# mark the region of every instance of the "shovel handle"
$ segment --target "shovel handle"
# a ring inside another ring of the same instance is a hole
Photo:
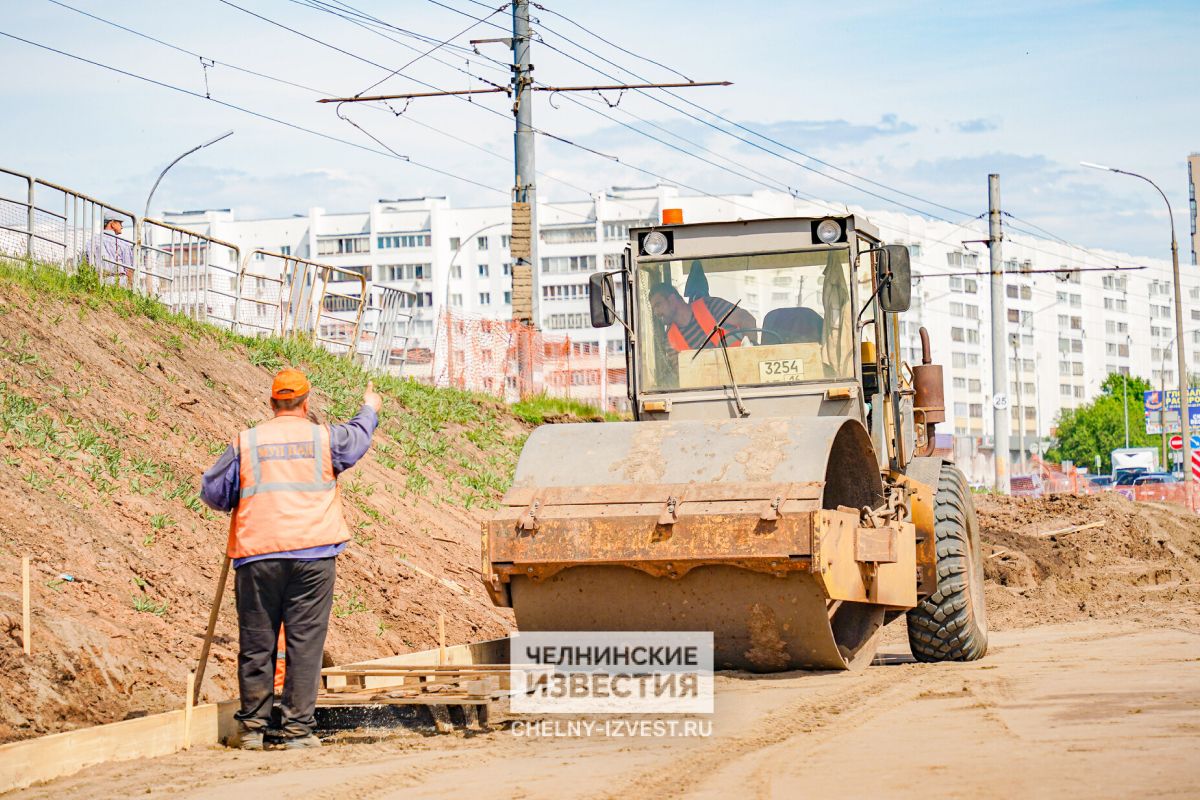
[[[193,698],[199,699],[201,686],[204,678],[208,658],[226,586],[232,560],[226,554],[221,570],[204,640],[201,651],[193,685]]]

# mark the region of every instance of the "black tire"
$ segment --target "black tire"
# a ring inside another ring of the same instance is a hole
[[[938,583],[936,591],[907,613],[907,624],[911,651],[917,660],[925,662],[978,660],[986,654],[988,631],[984,594],[984,572],[977,520],[967,483],[961,471],[953,465],[943,464],[939,476],[935,499],[935,529]]]

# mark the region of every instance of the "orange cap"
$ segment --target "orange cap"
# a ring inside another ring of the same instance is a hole
[[[276,375],[272,383],[271,392],[272,399],[283,400],[292,399],[307,394],[310,390],[310,384],[306,376],[299,370],[289,368],[281,371]]]
[[[662,210],[662,224],[669,225],[683,224],[683,213],[682,209],[676,208],[668,208]]]

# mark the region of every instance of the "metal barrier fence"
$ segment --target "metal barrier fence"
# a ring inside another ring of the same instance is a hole
[[[407,361],[412,334],[412,326],[417,299],[415,292],[385,286],[372,286],[365,309],[360,334],[358,352],[363,364],[369,369],[382,372],[393,370],[402,372]]]
[[[1200,486],[1197,481],[1156,484],[1109,486],[1098,486],[1090,480],[1088,475],[1072,467],[1065,470],[1060,465],[1042,461],[1036,457],[1032,462],[1033,472],[1025,476],[1015,476],[1012,480],[1012,495],[1017,496],[1041,497],[1052,495],[1096,495],[1108,493],[1119,494],[1129,499],[1144,502],[1157,502],[1178,505],[1193,511],[1200,511]]]
[[[367,293],[365,277],[360,273],[297,257],[258,249],[248,254],[242,262],[239,301],[235,307],[235,324],[249,326],[261,332],[283,336],[305,335],[331,352],[353,356],[357,349]]]
[[[62,269],[73,269],[85,261],[93,265],[104,280],[131,283],[136,266],[135,244],[120,235],[126,227],[133,228],[137,217],[132,213],[80,192],[18,172],[0,168],[0,255],[16,258],[27,258],[45,263],[58,263]],[[120,223],[121,231],[111,230],[107,222]]]
[[[198,320],[207,321],[231,329],[235,328],[235,309],[238,302],[240,278],[240,248],[236,245],[156,220],[142,219],[136,241],[138,256],[133,284],[141,291],[160,300],[172,310]]]
[[[445,311],[439,320],[432,379],[435,385],[452,387],[489,394],[511,402],[539,393],[579,401],[606,410],[627,411],[627,377],[624,356],[619,353],[610,354],[605,347],[571,341],[570,337],[550,335],[517,321],[492,319]]]
[[[327,264],[258,249],[243,257],[237,245],[154,219],[139,219],[135,214],[83,193],[26,174],[0,167],[0,258],[37,261],[71,272],[87,262],[106,280],[154,298],[178,313],[249,335],[304,336],[331,352],[354,357],[364,336],[363,318],[370,299],[371,323],[367,330],[372,347],[366,364],[378,370],[407,360],[414,296],[409,292],[381,288],[369,299],[365,276]]]

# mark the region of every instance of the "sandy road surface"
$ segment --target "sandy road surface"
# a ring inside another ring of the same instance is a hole
[[[896,797],[960,796],[967,797],[1192,797],[1200,795],[1200,619],[1186,611],[1161,622],[1090,621],[994,633],[992,651],[984,661],[968,664],[874,666],[859,674],[790,674],[765,677],[719,676],[712,738],[526,738],[505,730],[483,735],[424,736],[408,732],[376,740],[361,735],[313,753],[245,753],[215,748],[155,760],[102,766],[83,774],[13,794],[14,798],[169,796],[199,798],[304,796],[306,800],[469,796],[526,798],[676,796],[701,798]]]

